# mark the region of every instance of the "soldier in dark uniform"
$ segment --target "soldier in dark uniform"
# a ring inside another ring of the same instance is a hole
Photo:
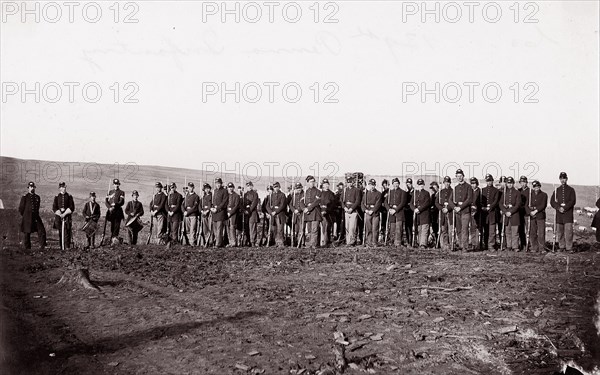
[[[320,208],[321,198],[321,191],[316,186],[316,179],[312,176],[306,176],[307,187],[304,194],[304,200],[301,201],[301,207],[303,212],[305,225],[306,225],[307,237],[308,237],[306,242],[309,248],[317,248],[319,243],[318,239],[319,237],[320,223],[322,219]]]
[[[200,199],[199,195],[195,193],[195,186],[193,182],[188,182],[187,193],[183,198],[183,202],[182,206],[184,219],[185,233],[187,237],[184,241],[191,243],[192,246],[196,246],[198,242],[197,234],[198,236],[199,217],[200,209],[199,211]]]
[[[107,208],[107,214],[106,218],[111,224],[111,241],[115,241],[118,237],[120,230],[121,221],[123,220],[124,216],[123,211],[123,207],[125,203],[125,193],[120,188],[120,183],[119,179],[113,179],[113,189],[109,191],[107,196],[105,199],[105,204]]]
[[[205,242],[205,246],[209,246],[212,240],[212,230],[213,226],[212,221],[212,214],[211,210],[212,202],[212,188],[210,184],[204,182],[203,187],[203,195],[200,202],[201,218],[201,227]]]
[[[96,192],[89,192],[89,202],[84,205],[82,212],[85,222],[87,223],[85,231],[87,240],[87,246],[83,249],[95,248],[95,236],[98,224],[101,214],[101,210],[99,205],[96,201]]]
[[[473,195],[471,203],[471,217],[469,223],[469,250],[479,250],[483,248],[481,217],[481,190],[479,187],[479,182],[476,177],[472,177],[470,180],[471,187],[473,191]]]
[[[243,198],[244,216],[244,224],[245,226],[242,245],[243,247],[248,241],[251,247],[257,247],[257,231],[259,219],[258,210],[260,200],[257,193],[253,188],[253,183],[250,181],[246,183],[246,191]]]
[[[400,182],[398,178],[394,178],[392,181],[392,188],[388,193],[388,197],[383,203],[388,211],[389,213],[390,226],[389,231],[389,235],[392,240],[394,245],[398,247],[402,245],[403,232],[405,227],[404,220],[405,222],[405,214],[404,207],[409,204],[407,192],[400,188]]]
[[[382,201],[382,194],[376,188],[376,182],[374,179],[370,179],[368,183],[366,192],[362,200],[362,209],[364,216],[365,225],[364,244],[368,246],[377,246],[379,238],[380,212]]]
[[[266,190],[267,194],[262,201],[261,206],[261,211],[263,214],[263,224],[261,230],[261,237],[260,244],[262,245],[263,240],[266,232],[268,234],[271,223],[271,218],[268,211],[268,205],[270,204],[271,198],[273,191],[273,185],[267,185]],[[274,237],[272,232],[270,236],[266,241],[266,246],[271,246],[269,245],[273,242],[270,240]]]
[[[281,191],[279,182],[274,182],[273,187],[274,191],[269,196],[266,208],[272,222],[272,226],[271,231],[275,233],[275,242],[277,247],[284,247],[284,229],[286,218],[286,195]]]
[[[168,217],[168,223],[170,230],[170,241],[173,243],[179,243],[181,223],[183,219],[183,210],[182,212],[183,197],[177,190],[177,186],[175,182],[172,182],[170,188],[167,199]]]
[[[321,247],[329,247],[331,243],[332,239],[333,232],[334,212],[336,204],[336,196],[330,189],[329,179],[322,179],[321,203],[320,201],[321,211],[321,215],[323,219],[322,223],[321,232]]]
[[[356,244],[357,234],[358,215],[357,210],[361,203],[361,193],[359,189],[353,185],[354,179],[349,176],[346,180],[346,187],[342,194],[342,201],[344,212],[346,246],[352,246]]]
[[[426,190],[424,188],[425,183],[423,179],[417,179],[417,189],[413,191],[413,196],[410,205],[411,209],[414,213],[414,218],[416,221],[413,225],[417,225],[418,245],[421,249],[427,248],[429,234],[430,220],[430,210],[431,200],[430,193]]]
[[[521,206],[519,210],[520,224],[518,229],[519,241],[520,241],[519,248],[521,250],[525,249],[525,251],[529,251],[525,247],[527,242],[526,229],[525,227],[526,223],[526,203],[532,190],[528,186],[528,180],[526,176],[521,176],[519,181],[521,186],[518,190],[521,194],[521,200],[522,198]]]
[[[132,200],[128,202],[125,208],[125,214],[128,215],[127,222],[130,222],[133,218],[133,220],[137,220],[144,215],[144,211],[142,203],[138,201],[139,194],[136,190],[132,190]],[[136,245],[138,240],[138,236],[139,232],[142,228],[141,226],[131,225],[126,227],[128,236],[129,244],[132,245]]]
[[[454,219],[451,206],[454,193],[451,184],[451,179],[449,176],[445,176],[443,180],[444,188],[439,191],[435,204],[437,208],[441,211],[440,222],[440,244],[442,250],[448,250],[450,247],[449,235],[450,236],[454,236]],[[451,241],[454,241],[453,237]]]
[[[387,200],[387,198],[389,191],[389,182],[387,179],[383,179],[382,184],[382,188],[381,195],[382,193],[381,202],[382,202],[380,210],[381,225],[380,226],[380,234],[379,243],[385,240],[386,235],[388,228],[388,214],[387,209],[383,203]]]
[[[473,197],[473,190],[464,180],[464,172],[458,168],[455,175],[458,181],[458,182],[454,189],[454,194],[451,207],[454,211],[456,220],[456,232],[459,239],[460,246],[460,250],[468,250],[468,241],[469,235],[468,228],[471,217],[471,204]]]
[[[338,182],[335,193],[334,214],[334,235],[335,243],[338,244],[342,243],[345,239],[344,218],[344,212],[342,202],[342,195],[344,190],[344,186],[343,182]]]
[[[166,227],[167,207],[167,198],[163,191],[163,187],[161,182],[156,182],[155,187],[155,192],[149,205],[150,214],[156,220],[154,225],[156,234],[155,237],[156,244],[165,244]]]
[[[405,217],[405,221],[404,221],[407,240],[408,245],[412,244],[412,232],[414,223],[413,222],[413,212],[411,208],[410,209],[410,204],[407,204],[404,209]],[[411,202],[413,198],[413,194],[414,190],[412,178],[407,178],[406,182],[406,186],[407,190],[406,191],[408,195],[408,202]]]
[[[292,236],[291,246],[295,246],[295,245],[300,239],[303,232],[302,209],[302,205],[301,203],[304,198],[304,193],[302,184],[298,182],[295,185],[290,197],[288,199],[288,207],[291,214],[292,228]]]
[[[506,235],[507,249],[510,250],[520,251],[518,241],[518,227],[520,223],[520,218],[518,214],[522,201],[520,192],[514,188],[514,177],[508,177],[506,181],[506,188],[502,198],[502,202],[500,205],[500,209],[504,217],[504,228]]]
[[[229,200],[229,196],[227,190],[223,186],[221,178],[215,178],[215,191],[213,192],[212,199],[213,199],[211,209],[212,214],[213,234],[215,241],[215,247],[223,247],[223,239],[225,227],[225,221],[227,217],[227,205]]]
[[[46,241],[46,232],[39,213],[41,200],[40,196],[35,193],[36,186],[34,182],[28,182],[28,193],[22,196],[19,205],[19,211],[22,217],[20,229],[23,234],[23,245],[25,249],[31,249],[31,232],[37,232],[40,249],[44,250],[47,244]]]
[[[496,220],[498,231],[498,235],[500,243],[505,239],[504,226],[502,220],[503,215],[500,209],[500,203],[503,199],[503,195],[506,189],[506,185],[507,177],[501,176],[499,179],[499,184],[498,188],[499,194],[497,215]]]
[[[59,182],[59,194],[54,198],[53,207],[53,212],[55,213],[54,228],[58,230],[59,234],[59,240],[60,248],[64,250],[71,247],[72,231],[72,214],[75,210],[73,197],[66,192],[66,182]]]
[[[595,233],[596,243],[597,246],[599,242],[600,244],[600,198],[598,198],[595,204],[598,209],[599,209],[595,214],[593,218],[592,222],[590,226],[596,229]]]
[[[539,252],[545,249],[545,223],[546,215],[545,210],[547,206],[548,198],[547,194],[541,190],[541,183],[535,179],[532,184],[532,189],[531,194],[527,197],[526,206],[526,214],[529,218],[530,222],[529,229],[530,243],[532,252]]]
[[[551,205],[556,211],[557,237],[560,251],[573,251],[573,209],[576,203],[576,194],[574,189],[567,184],[568,178],[566,172],[561,172],[559,176],[561,185],[554,191],[550,201]]]
[[[482,217],[483,241],[483,250],[492,249],[497,249],[496,239],[497,221],[499,208],[500,192],[494,185],[494,177],[487,173],[486,178],[486,184],[487,186],[482,189],[481,202],[482,209],[481,213]]]
[[[438,182],[434,181],[430,183],[430,190],[432,190],[431,196],[430,215],[430,222],[431,230],[433,234],[434,248],[438,242],[439,230],[440,212],[435,204],[439,190],[439,186]]]
[[[234,191],[235,185],[231,182],[227,184],[228,199],[227,208],[227,232],[228,242],[227,247],[238,247],[237,224],[237,220],[240,207],[241,200],[239,195]]]

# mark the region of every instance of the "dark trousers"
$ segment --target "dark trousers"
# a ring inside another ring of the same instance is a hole
[[[238,239],[236,229],[237,214],[232,215],[227,221],[227,231],[228,241],[230,246],[238,246]]]
[[[469,224],[471,217],[470,213],[466,210],[462,213],[456,213],[456,227],[457,235],[461,249],[468,249],[469,231]]]
[[[130,245],[135,245],[137,244],[139,231],[138,230],[134,230],[128,227],[126,227],[128,236],[128,240]]]
[[[404,221],[394,221],[390,223],[390,231],[391,239],[393,242],[395,246],[401,246],[402,242],[403,232],[405,228],[405,225]]]
[[[314,248],[318,246],[318,242],[320,223],[319,221],[307,221],[306,224],[306,229],[308,233],[307,235],[308,237],[306,243],[308,247]]]
[[[545,249],[545,219],[536,219],[530,218],[530,226],[529,231],[531,250],[534,251],[541,251]]]
[[[380,235],[382,239],[382,241],[385,241],[386,235],[386,234],[388,230],[387,225],[388,227],[388,211],[386,210],[382,210],[380,216]]]
[[[323,216],[323,220],[321,223],[321,246],[328,246],[331,242],[333,226],[333,222],[332,218],[330,214],[326,214],[324,215]]]
[[[179,239],[181,234],[181,220],[179,220],[179,217],[173,217],[173,216],[169,218],[169,222],[170,240],[175,243],[179,243]]]
[[[378,244],[379,236],[379,228],[380,220],[379,213],[373,213],[373,215],[368,215],[370,214],[365,213],[365,243],[371,246],[375,246]]]
[[[414,222],[413,215],[413,211],[409,209],[405,209],[404,211],[405,215],[405,222],[404,220],[405,229],[407,240],[407,244],[410,245],[412,244],[412,240],[413,222]]]
[[[36,229],[38,237],[38,241],[40,246],[40,249],[44,249],[46,245],[46,233],[45,228],[42,222],[37,222],[36,225]],[[23,246],[27,249],[31,249],[31,233],[29,232],[25,232],[27,233],[23,233]]]
[[[66,249],[70,248],[71,244],[72,232],[72,222],[69,218],[64,220],[64,236],[63,233],[63,225],[58,217],[56,226],[58,227],[59,240],[59,244],[61,249]],[[64,238],[64,243],[62,242]]]
[[[213,228],[213,238],[215,242],[215,246],[220,247],[224,246],[223,245],[224,225],[224,221],[214,221],[212,222]]]
[[[258,222],[255,220],[250,220],[247,214],[244,218],[244,233],[242,246],[245,246],[248,242],[252,246],[256,246],[257,242]]]
[[[519,243],[519,249],[524,250],[527,242],[526,229],[525,225],[526,227],[525,211],[520,209],[519,213],[520,219],[520,223],[518,229]]]
[[[111,227],[111,238],[115,238],[119,236],[121,223],[122,219],[120,218],[112,218],[110,219]]]

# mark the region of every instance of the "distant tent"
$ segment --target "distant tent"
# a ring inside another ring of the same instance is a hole
[[[4,209],[3,201],[0,199],[0,209]]]

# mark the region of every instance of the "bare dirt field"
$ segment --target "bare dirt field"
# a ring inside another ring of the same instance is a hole
[[[4,235],[0,260],[0,319],[0,373],[5,374],[331,374],[557,374],[570,361],[591,372],[600,362],[600,340],[594,323],[597,315],[595,306],[600,290],[600,253],[592,245],[592,237],[579,238],[576,254],[482,252],[460,254],[431,250],[343,248],[317,249],[236,248],[222,249],[122,245],[95,249],[60,251],[55,241],[44,253],[36,249],[27,252],[19,248],[16,235],[19,214],[14,210],[1,210],[0,221]],[[85,289],[77,284],[56,284],[74,265],[87,267],[100,292]],[[48,226],[49,238],[57,237]]]

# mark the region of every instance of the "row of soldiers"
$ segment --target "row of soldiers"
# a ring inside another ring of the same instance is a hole
[[[405,180],[406,188],[401,188],[399,178],[393,178],[391,188],[385,179],[379,191],[373,178],[364,187],[359,179],[350,175],[332,191],[328,179],[323,179],[318,187],[314,176],[307,176],[305,186],[298,182],[284,194],[278,181],[267,187],[267,195],[261,200],[251,181],[246,183],[245,191],[231,183],[224,186],[221,178],[216,178],[214,191],[210,184],[203,184],[201,194],[196,193],[194,182],[187,183],[182,194],[178,192],[176,182],[164,186],[158,181],[148,206],[151,220],[148,243],[165,244],[177,243],[194,246],[306,246],[312,248],[343,244],[373,246],[392,244],[396,246],[429,247],[465,251],[490,249],[540,251],[545,249],[546,210],[548,198],[539,181],[533,181],[531,189],[525,176],[519,178],[520,188],[516,189],[513,177],[500,177],[500,189],[494,186],[494,178],[490,174],[485,177],[486,187],[480,188],[478,178],[471,178],[468,185],[462,170],[458,169],[455,175],[457,182],[453,188],[451,177],[444,177],[442,189],[434,180],[426,191],[424,179],[418,179],[415,187],[411,178]],[[139,232],[143,227],[144,208],[137,191],[132,192],[130,201],[125,204],[125,194],[118,179],[114,179],[112,188],[105,197],[106,215],[104,230],[109,222],[112,242],[118,239],[122,223],[125,219],[129,244],[137,245]],[[554,229],[561,249],[573,250],[573,211],[576,201],[575,190],[567,184],[566,172],[559,174],[560,185],[553,192],[550,203],[556,211]],[[30,233],[37,231],[41,246],[46,244],[46,234],[39,214],[40,198],[35,192],[35,183],[29,182],[29,192],[22,197],[19,209],[23,219],[21,225],[25,247],[30,248]],[[72,214],[75,210],[73,197],[67,193],[65,182],[59,184],[59,193],[53,201],[54,228],[58,230],[61,248],[70,247],[72,234]],[[82,210],[88,247],[94,247],[101,211],[95,192],[91,192]]]

